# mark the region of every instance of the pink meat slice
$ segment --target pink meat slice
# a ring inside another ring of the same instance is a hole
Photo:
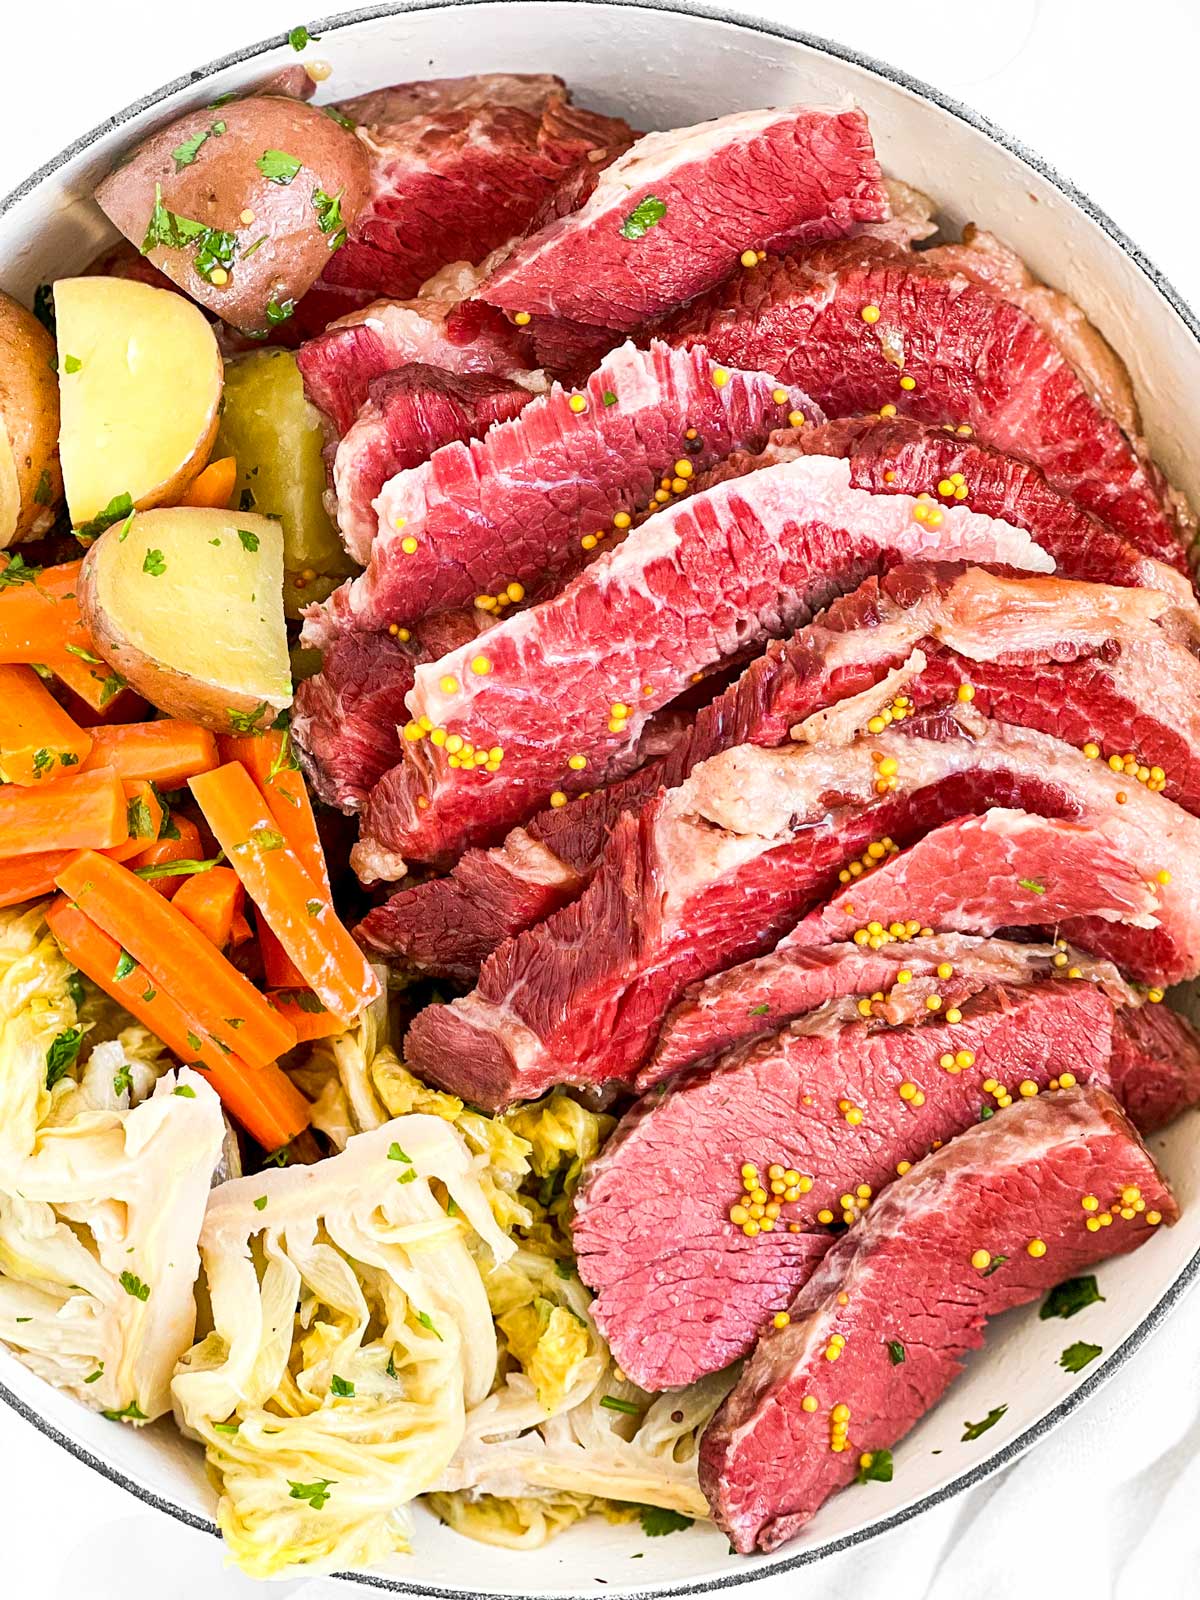
[[[316,644],[350,628],[380,629],[396,622],[406,626],[431,611],[467,604],[512,582],[520,583],[531,595],[547,593],[582,569],[600,539],[621,537],[613,518],[645,512],[665,476],[674,482],[676,462],[687,462],[687,478],[739,448],[761,448],[770,433],[789,413],[811,407],[806,397],[765,373],[733,373],[721,388],[712,382],[712,364],[700,351],[680,353],[656,343],[646,351],[627,344],[610,356],[578,393],[556,387],[530,403],[519,417],[471,444],[449,443],[429,460],[387,482],[378,502],[378,529],[367,572],[340,590],[308,622],[305,635]]]
[[[968,428],[984,442],[1034,463],[1053,485],[1147,553],[1186,571],[1182,534],[1192,525],[1140,440],[1128,437],[1105,411],[1050,335],[1025,309],[958,272],[944,272],[921,256],[877,240],[858,239],[823,245],[740,275],[683,311],[661,334],[685,346],[697,342],[723,362],[766,367],[803,386],[831,416],[895,407],[924,422]],[[863,318],[867,307],[879,311],[878,319]]]
[[[338,445],[332,466],[338,523],[347,551],[365,565],[380,524],[374,501],[390,478],[427,460],[438,449],[452,442],[481,438],[493,424],[513,420],[534,397],[529,374],[524,385],[492,374],[456,374],[415,362],[370,381],[367,401]]]
[[[580,893],[619,815],[642,807],[661,786],[674,787],[702,760],[737,743],[778,744],[805,722],[813,738],[836,731],[822,709],[849,699],[850,728],[861,728],[900,691],[923,713],[956,703],[960,683],[973,685],[977,704],[997,719],[1039,728],[1079,746],[1095,741],[1102,757],[1135,755],[1139,764],[1164,771],[1163,791],[1193,811],[1200,810],[1200,772],[1193,753],[1200,745],[1200,670],[1190,649],[1199,615],[1185,580],[1161,564],[1139,556],[1136,571],[1163,599],[1150,602],[1146,593],[1049,579],[1021,579],[948,565],[898,567],[838,601],[816,622],[784,644],[773,645],[719,698],[698,713],[689,737],[664,761],[562,808],[545,810],[492,850],[468,850],[449,875],[401,892],[369,914],[359,932],[369,947],[437,975],[469,980],[502,940],[543,919]],[[926,663],[918,671],[911,657],[918,648]],[[1147,606],[1164,608],[1150,626]]]
[[[875,496],[851,487],[847,462],[825,456],[793,460],[717,486],[658,514],[551,599],[494,627],[483,650],[463,649],[418,672],[409,711],[486,752],[498,746],[504,757],[495,769],[465,771],[428,738],[408,745],[402,763],[376,788],[367,811],[363,848],[419,861],[446,862],[470,844],[493,842],[551,800],[622,776],[632,768],[639,732],[651,714],[688,688],[697,674],[745,655],[771,637],[788,633],[825,601],[883,567],[935,553],[1047,572],[1053,562],[1023,531],[960,507],[948,509],[937,528],[915,517],[910,496]]]
[[[806,910],[826,899],[848,863],[888,836],[903,848],[947,820],[1001,806],[1103,830],[1114,850],[1133,864],[1145,885],[1145,908],[1129,924],[1092,917],[1067,919],[1061,936],[1113,961],[1135,978],[1162,987],[1200,970],[1200,822],[1170,801],[1049,736],[1003,725],[975,723],[967,737],[926,739],[896,729],[843,746],[737,747],[713,757],[641,812],[621,819],[584,894],[543,923],[505,943],[488,959],[470,996],[420,1013],[406,1036],[406,1061],[424,1077],[487,1107],[533,1097],[552,1084],[630,1081],[649,1057],[663,1018],[688,984],[770,949]],[[896,758],[895,787],[880,793],[879,763],[890,753]]]
[[[734,114],[689,128],[645,135],[603,173],[586,204],[525,240],[486,279],[480,291],[482,298],[511,313],[526,311],[630,331],[725,279],[747,249],[780,249],[848,234],[858,223],[886,220],[890,212],[865,115],[847,101],[843,107],[803,106]]]
[[[855,1480],[861,1454],[891,1447],[937,1402],[961,1371],[966,1354],[982,1345],[987,1318],[1032,1300],[1063,1280],[1146,1243],[1156,1231],[1152,1216],[1171,1224],[1179,1209],[1152,1159],[1110,1095],[1100,1088],[1080,1088],[1031,1100],[967,1132],[898,1179],[861,1222],[831,1249],[790,1308],[790,1324],[764,1333],[735,1386],[702,1437],[699,1475],[715,1519],[739,1551],[773,1550],[795,1535],[829,1497]],[[1136,1188],[1146,1209],[1091,1230],[1080,1200],[1094,1194],[1106,1209],[1127,1188]],[[830,1448],[836,1406],[849,1409],[843,1449]],[[971,1265],[975,1248],[1002,1264],[989,1273]],[[844,1340],[837,1362],[824,1359],[833,1337]],[[888,1345],[901,1344],[905,1360],[893,1363]],[[1028,1253],[1033,1239],[1045,1242],[1045,1254]]]

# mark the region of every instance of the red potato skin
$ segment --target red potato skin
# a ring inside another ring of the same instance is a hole
[[[155,205],[155,186],[160,186],[164,206],[177,215],[236,237],[235,262],[225,285],[211,283],[195,269],[195,247],[154,246],[145,258],[201,305],[241,332],[262,335],[272,330],[266,306],[298,301],[323,270],[336,234],[322,232],[312,198],[315,190],[339,197],[343,224],[351,225],[365,201],[369,185],[368,154],[356,135],[319,111],[292,97],[262,95],[189,112],[143,142],[126,162],[100,184],[94,196],[104,213],[140,251]],[[266,178],[255,163],[269,150],[282,151],[301,163],[301,169],[287,185]],[[179,169],[172,153],[203,131],[209,133],[190,162]],[[211,134],[212,126],[224,124],[224,133]]]

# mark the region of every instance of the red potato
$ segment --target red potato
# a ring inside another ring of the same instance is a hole
[[[0,548],[46,533],[52,526],[63,495],[58,453],[59,410],[54,341],[34,315],[7,295],[0,293]]]
[[[317,109],[282,95],[258,95],[217,107],[197,108],[150,137],[96,191],[97,202],[117,227],[158,268],[195,300],[238,330],[262,336],[290,315],[292,308],[320,274],[332,250],[339,247],[365,201],[369,185],[368,153],[355,134]]]

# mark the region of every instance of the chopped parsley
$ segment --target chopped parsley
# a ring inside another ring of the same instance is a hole
[[[385,1369],[386,1374],[395,1381],[398,1376],[394,1362],[394,1349],[389,1355],[389,1359]]]
[[[617,403],[617,395],[612,390],[605,390],[602,394],[602,402],[607,407]]]
[[[302,169],[302,163],[296,158],[284,151],[274,148],[264,151],[257,159],[255,164],[260,172],[267,180],[280,186],[289,186]]]
[[[127,950],[121,949],[113,974],[114,980],[121,980],[131,975],[136,969],[137,963]]]
[[[969,1422],[965,1424],[961,1442],[969,1442],[978,1438],[996,1424],[1008,1410],[1007,1405],[1002,1405],[992,1409],[982,1421],[975,1423]]]
[[[127,1294],[143,1303],[148,1300],[150,1293],[150,1287],[135,1274],[127,1269],[120,1274],[119,1281],[121,1286]]]
[[[667,208],[665,202],[650,194],[644,199],[626,216],[619,229],[621,236],[630,241],[641,239],[650,229],[658,224],[666,213]]]
[[[290,1149],[285,1144],[263,1158],[263,1165],[283,1168],[289,1165],[291,1161]]]
[[[228,1422],[224,1423],[212,1423],[213,1431],[225,1434],[236,1434],[240,1428],[240,1422]]]
[[[223,852],[213,858],[202,860],[188,858],[162,863],[133,868],[134,874],[148,881],[179,875],[186,876],[209,871],[224,860]]]
[[[163,202],[160,184],[156,184],[154,204],[140,250],[145,256],[157,247],[183,250],[194,246],[193,267],[198,274],[211,284],[213,272],[219,268],[226,272],[232,269],[237,250],[236,234],[214,228],[172,212]]]
[[[1060,1356],[1059,1365],[1069,1373],[1079,1373],[1085,1367],[1102,1354],[1102,1346],[1080,1341],[1066,1348]]]
[[[693,1525],[693,1519],[671,1509],[642,1505],[639,1509],[639,1521],[643,1531],[647,1537],[659,1537],[668,1535],[677,1531],[682,1531]]]
[[[228,1017],[223,1020],[235,1030],[244,1025],[244,1018],[238,1017]]]
[[[417,1175],[415,1168],[410,1168],[400,1175],[396,1181],[400,1184],[407,1184],[416,1181]]]
[[[330,1391],[335,1397],[346,1398],[355,1397],[355,1384],[335,1374],[331,1377]]]
[[[269,325],[277,325],[289,319],[293,314],[295,307],[295,300],[287,299],[280,303],[273,299],[267,303],[265,310],[266,319]]]
[[[387,1159],[407,1164],[411,1164],[412,1159],[400,1146],[397,1142],[392,1142],[387,1152]]]
[[[1022,878],[1018,879],[1019,886],[1034,894],[1043,895],[1046,893],[1046,885],[1034,879]]]
[[[114,1094],[120,1095],[130,1090],[132,1083],[131,1070],[128,1063],[123,1063],[114,1076],[112,1085]]]
[[[145,799],[139,796],[127,802],[127,828],[130,835],[136,838],[155,839],[157,832],[149,807]]]
[[[113,497],[104,509],[91,519],[75,530],[75,536],[81,543],[88,544],[117,522],[129,517],[134,509],[132,499],[127,491]]]
[[[67,652],[76,656],[87,664],[92,665],[102,665],[101,658],[89,652],[82,647],[68,642],[64,647]]]
[[[54,764],[54,753],[46,748],[41,748],[34,753],[32,761],[32,768],[34,776],[40,779]]]
[[[78,1026],[61,1031],[51,1043],[46,1053],[46,1064],[45,1087],[49,1091],[71,1070],[77,1059],[84,1030]]]
[[[190,1086],[185,1084],[176,1086],[173,1091],[174,1096],[192,1099],[195,1099],[195,1090]]]
[[[1005,1255],[993,1255],[990,1260],[987,1266],[983,1269],[982,1276],[987,1277],[991,1275],[1010,1259]]]
[[[442,1336],[430,1317],[426,1312],[421,1311],[417,1313],[417,1320],[422,1326],[435,1335],[440,1342],[444,1342]]]
[[[893,1459],[891,1451],[886,1449],[865,1452],[860,1461],[855,1479],[855,1484],[862,1484],[872,1481],[891,1482],[893,1478]]]
[[[163,575],[166,569],[165,559],[161,550],[148,548],[145,553],[142,569],[143,573],[156,577]]]
[[[264,824],[260,824],[251,829],[251,841],[263,852],[272,852],[284,849],[286,842],[284,836],[278,831]]]
[[[297,990],[292,993],[292,998],[297,1008],[309,1015],[319,1015],[325,1013],[327,1009],[316,994],[309,990]]]
[[[306,911],[310,917],[317,917],[323,908],[323,903],[319,900],[313,900],[306,901]]]
[[[177,173],[195,161],[200,150],[210,137],[223,135],[227,129],[224,121],[216,121],[210,128],[201,130],[183,142],[171,152]]]
[[[1050,1291],[1039,1310],[1040,1321],[1052,1318],[1069,1318],[1093,1303],[1104,1301],[1105,1297],[1099,1293],[1096,1275],[1089,1275],[1065,1280]]]
[[[0,588],[16,587],[28,584],[35,584],[43,569],[39,567],[27,565],[18,553],[12,557],[0,573]]]
[[[99,1380],[104,1371],[104,1361],[99,1361],[96,1370],[83,1380],[85,1384],[91,1384]]]
[[[128,687],[127,680],[119,673],[112,670],[102,681],[100,700],[100,709],[105,708],[117,694]]]
[[[202,1041],[197,1035],[189,1030],[186,1034],[186,1041],[189,1047],[192,1051],[197,1052],[202,1049]]]
[[[269,717],[271,709],[268,702],[263,701],[251,711],[245,712],[230,707],[227,712],[232,732],[240,734],[247,734],[264,731],[259,725],[265,717]]]
[[[989,1104],[985,1103],[981,1106],[979,1120],[982,1121],[990,1120],[995,1114],[995,1108]]]
[[[122,1410],[105,1409],[102,1414],[106,1419],[116,1421],[144,1422],[148,1420],[147,1416],[140,1408],[135,1401],[131,1401],[129,1405]]]
[[[256,1198],[252,1203],[255,1209],[261,1212],[268,1205],[268,1195],[263,1195]]]
[[[301,52],[307,47],[310,42],[319,42],[320,36],[310,34],[307,28],[301,24],[290,30],[287,36],[288,42],[294,51]]]
[[[63,370],[68,375],[72,375],[81,369],[82,363],[80,359],[70,354],[65,354],[63,361]]]
[[[906,1359],[906,1349],[901,1341],[892,1340],[887,1342],[887,1346],[891,1363],[895,1365],[903,1364]]]
[[[768,1014],[770,1009],[769,1004],[764,1002],[750,1008],[747,1014],[750,1016],[760,1016]]]
[[[319,108],[322,112],[344,129],[354,131],[357,126],[353,119],[346,115],[341,109],[334,105],[328,104]]]
[[[244,549],[250,553],[257,553],[260,543],[258,535],[249,530],[238,529],[238,537]]]
[[[605,1395],[600,1399],[600,1404],[603,1408],[629,1415],[641,1415],[641,1409],[636,1403],[611,1395]]]
[[[288,1479],[290,1497],[297,1500],[307,1500],[314,1510],[321,1510],[330,1497],[329,1490],[337,1480],[320,1480],[306,1484]]]
[[[320,231],[329,236],[329,250],[333,251],[339,248],[346,241],[346,231],[341,210],[342,189],[332,197],[319,187],[314,190],[311,198]]]
[[[149,987],[143,993],[141,997],[144,1003],[150,1003],[157,997],[157,992],[153,987]]]

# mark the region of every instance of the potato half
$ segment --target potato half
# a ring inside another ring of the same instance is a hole
[[[6,294],[0,293],[0,549],[24,538],[36,537],[50,530],[62,498],[62,483],[58,455],[59,407],[53,339],[34,315]]]
[[[262,730],[292,701],[292,689],[282,597],[283,541],[279,523],[257,514],[183,507],[140,512],[101,535],[87,552],[79,585],[80,608],[98,649],[140,695],[164,711],[226,732]]]
[[[223,379],[222,361],[211,326],[200,311],[178,293],[126,279],[96,276],[57,280],[55,287],[61,422],[60,454],[70,516],[76,527],[93,521],[124,495],[140,510],[174,502],[206,463],[216,434]]]
[[[290,315],[294,305],[320,275],[332,251],[343,243],[369,192],[368,154],[356,135],[319,110],[282,95],[257,95],[219,107],[197,108],[150,137],[96,189],[96,200],[112,222],[185,292],[234,327],[259,336]]]

